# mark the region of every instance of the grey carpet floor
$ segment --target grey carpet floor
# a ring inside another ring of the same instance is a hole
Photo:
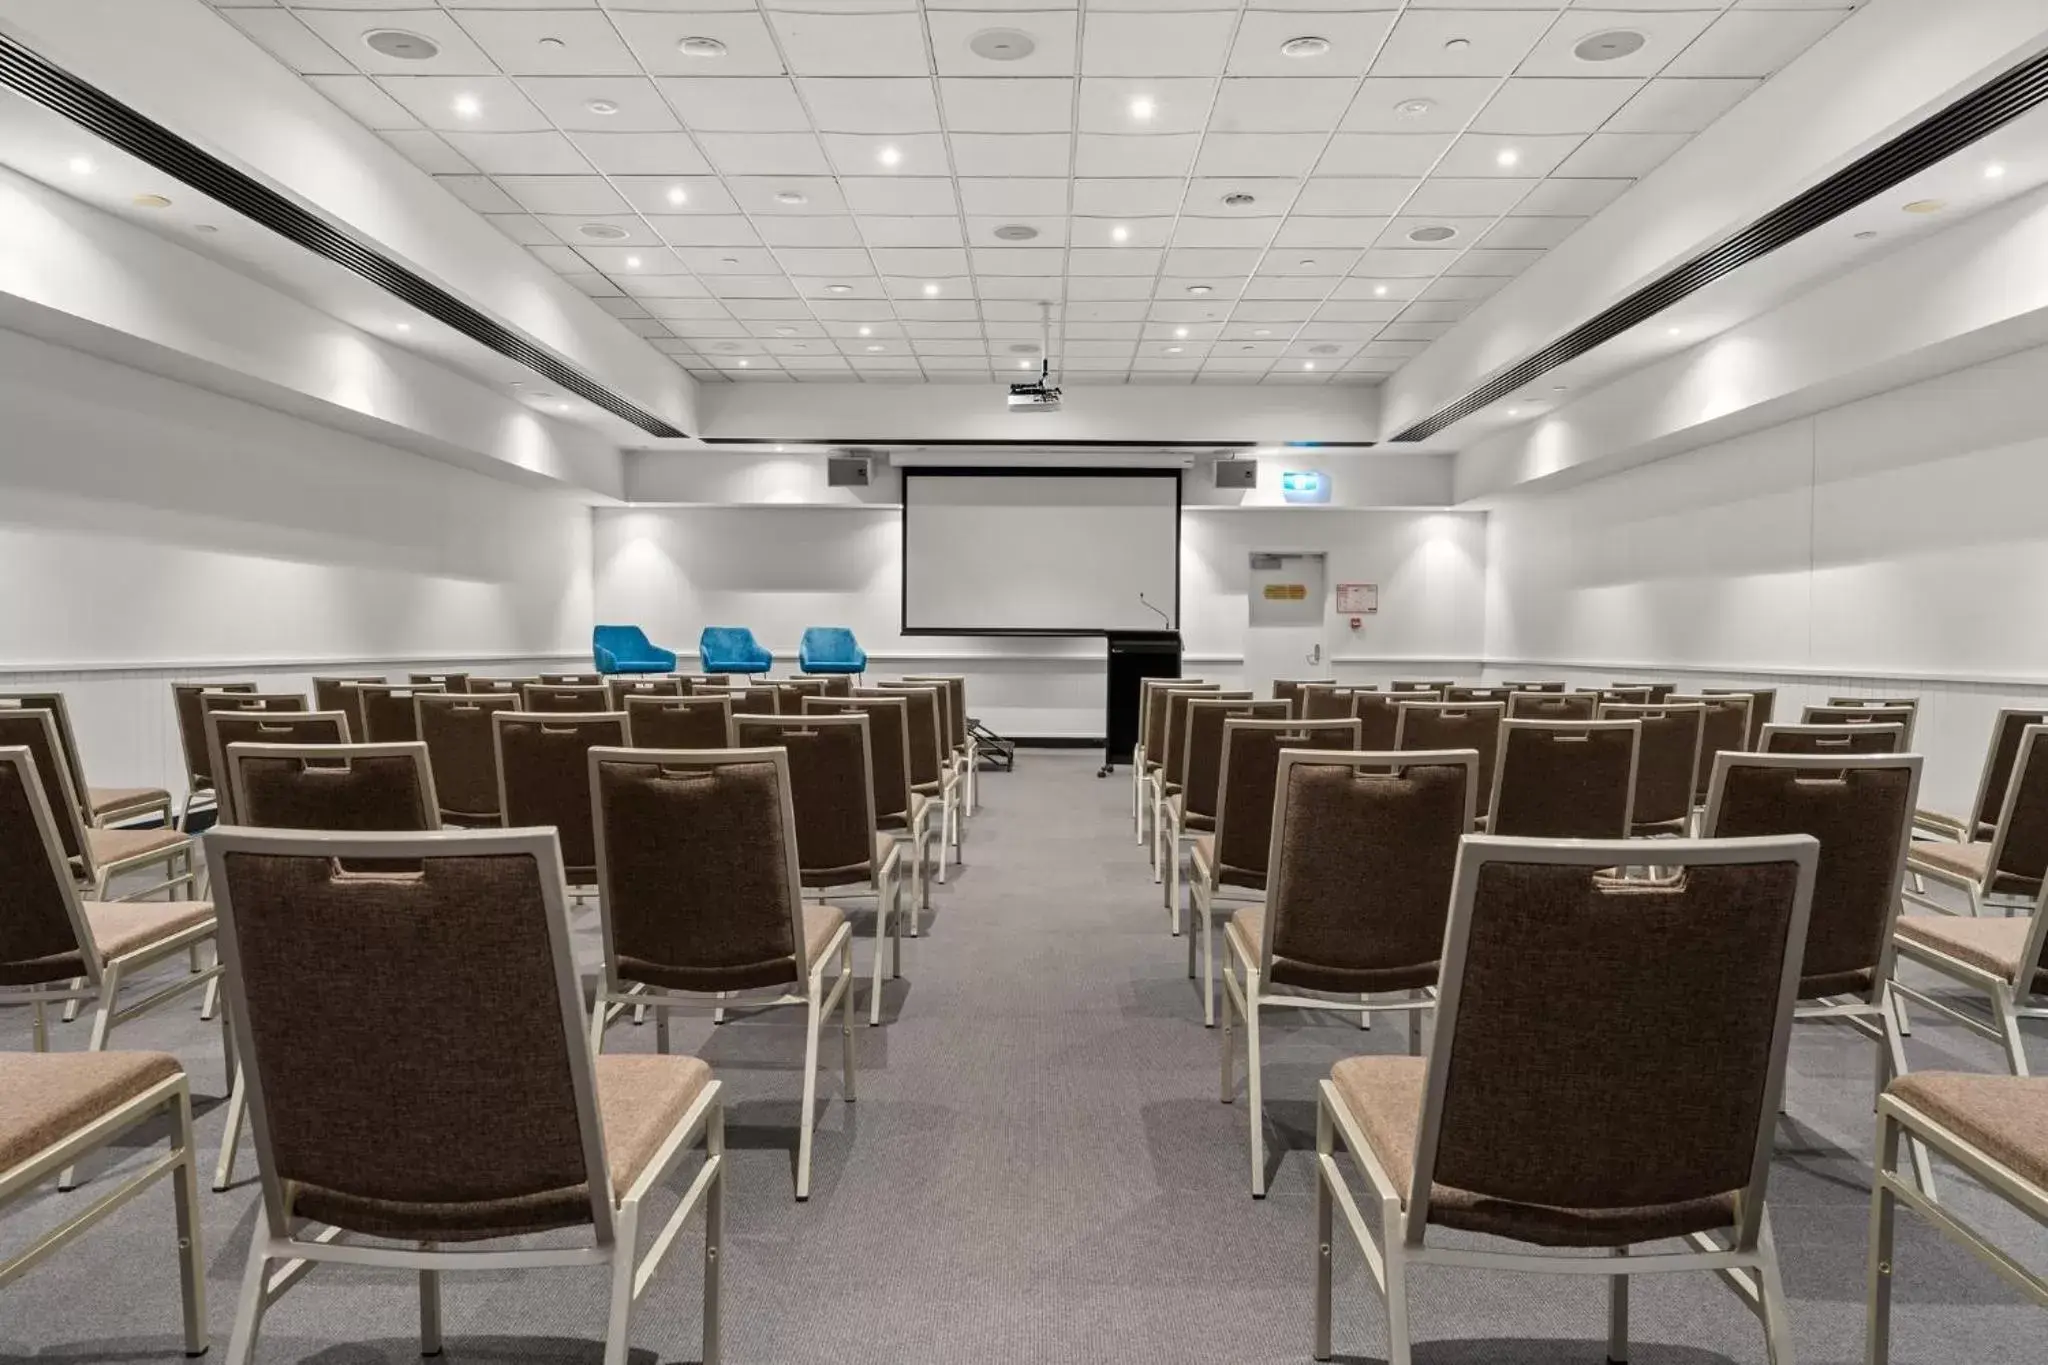
[[[1271,1197],[1249,1198],[1244,1106],[1218,1103],[1218,1051],[1127,823],[1127,779],[1096,781],[1088,754],[1026,751],[1015,774],[987,774],[964,866],[938,894],[928,937],[907,944],[903,977],[885,992],[885,1027],[859,1030],[859,1103],[844,1105],[830,1070],[821,1082],[814,1198],[791,1200],[802,1033],[801,1011],[678,1024],[676,1045],[705,1055],[728,1088],[731,1149],[724,1345],[730,1362],[1300,1362],[1310,1357],[1313,1086],[1338,1057],[1406,1050],[1400,1021],[1365,1031],[1338,1017],[1276,1018],[1266,1029]],[[1862,1361],[1872,1047],[1843,1029],[1799,1029],[1770,1193],[1801,1361],[1829,1365]],[[161,1187],[0,1294],[0,1360],[127,1362],[179,1357],[170,1195]],[[1604,1293],[1597,1283],[1438,1269],[1415,1277],[1412,1313],[1421,1365],[1593,1365],[1604,1358]],[[2042,1362],[2048,1322],[1987,1270],[1909,1214],[1901,1216],[1894,1359],[1902,1364]],[[599,1272],[554,1271],[451,1278],[446,1290],[447,1359],[456,1362],[598,1362],[606,1288]],[[369,1365],[418,1359],[411,1277],[328,1268],[293,1290],[268,1316],[260,1361]],[[1639,1280],[1633,1310],[1638,1365],[1719,1365],[1765,1359],[1757,1323],[1709,1276]],[[700,1283],[694,1229],[644,1298],[634,1326],[634,1365],[697,1360]],[[183,1003],[117,1030],[116,1045],[170,1049],[192,1070],[208,1166],[223,1125],[218,1032]],[[211,1324],[221,1352],[259,1200],[248,1149],[234,1190],[202,1194]],[[1356,1251],[1338,1250],[1338,1358],[1385,1360],[1384,1317]],[[1995,1069],[1991,1045],[1926,1020],[1908,1043],[1916,1068]],[[2036,1264],[2048,1258],[2041,1229],[1952,1178],[1948,1196]],[[65,1218],[70,1198],[48,1191],[0,1215],[0,1249]],[[0,1049],[28,1047],[26,1011],[0,1012]],[[652,1050],[653,1029],[615,1028],[611,1049]],[[595,916],[578,916],[583,962],[596,960]],[[81,1023],[59,1029],[58,1048],[83,1047]],[[2042,1031],[2030,1025],[2035,1069],[2048,1064]],[[860,917],[858,963],[867,963],[868,918]],[[120,1160],[146,1160],[139,1140]]]

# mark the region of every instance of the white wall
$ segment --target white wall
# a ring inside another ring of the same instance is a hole
[[[1489,519],[1487,654],[1496,673],[1548,671],[1586,679],[1648,673],[1710,683],[1748,678],[1781,686],[1780,716],[1827,693],[1915,692],[1924,698],[1917,747],[1927,754],[1927,797],[1955,808],[1970,798],[1996,707],[2048,700],[2048,636],[2035,624],[2048,585],[2048,419],[2048,349],[2038,347],[1553,494],[1531,494],[1502,500]]]
[[[167,682],[179,678],[260,677],[300,689],[311,672],[402,672],[433,662],[527,672],[562,655],[586,660],[591,600],[589,510],[569,497],[511,485],[293,417],[0,329],[0,410],[7,418],[0,450],[0,666],[0,688],[57,685],[68,693],[89,778],[97,784],[182,786]]]
[[[688,652],[705,624],[748,625],[788,669],[803,628],[815,624],[849,625],[871,654],[873,674],[955,670],[967,674],[974,713],[1007,735],[1100,736],[1103,710],[1103,646],[1100,640],[904,637],[899,634],[901,513],[895,506],[597,509],[595,595],[600,619],[638,622],[664,643]],[[1252,550],[1319,549],[1329,553],[1331,580],[1381,583],[1381,612],[1356,638],[1331,615],[1338,674],[1366,681],[1425,665],[1476,676],[1483,633],[1483,514],[1385,511],[1186,509],[1182,520],[1182,624],[1189,667],[1214,678],[1234,678],[1242,663],[1247,557]]]

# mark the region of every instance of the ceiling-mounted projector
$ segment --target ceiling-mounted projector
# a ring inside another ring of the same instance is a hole
[[[1061,405],[1061,389],[1041,381],[1013,384],[1009,387],[1008,400],[1009,410],[1014,413],[1045,412],[1058,411]]]

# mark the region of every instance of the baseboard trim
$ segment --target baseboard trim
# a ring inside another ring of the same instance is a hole
[[[1006,736],[1007,740],[1018,748],[1055,749],[1075,750],[1080,749],[1101,749],[1105,742],[1104,737],[1068,736]]]

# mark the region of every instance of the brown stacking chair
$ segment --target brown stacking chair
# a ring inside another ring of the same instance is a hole
[[[900,975],[903,909],[899,876],[899,840],[879,829],[875,814],[873,757],[868,717],[860,713],[835,715],[817,714],[735,719],[738,749],[782,748],[789,755],[788,770],[798,843],[799,879],[805,894],[825,899],[874,896],[877,906],[869,1025],[879,1025],[884,965],[894,950],[891,977]]]
[[[611,675],[604,680],[607,691],[608,710],[624,710],[628,697],[678,697],[686,694],[686,685],[680,677],[635,675]]]
[[[1395,680],[1390,682],[1388,690],[1396,692],[1436,692],[1438,701],[1442,699],[1442,694],[1451,687],[1458,685],[1455,680]]]
[[[1408,704],[1418,704],[1429,699],[1423,693],[1374,693],[1361,691],[1355,695],[1353,716],[1361,722],[1360,741],[1355,747],[1366,750],[1390,750],[1396,747],[1396,739],[1399,729],[1401,708]]]
[[[1751,752],[1761,752],[1763,726],[1773,719],[1777,690],[1773,688],[1747,687],[1701,688],[1697,690],[1701,696],[1747,695],[1752,699],[1749,710],[1750,732],[1747,747]]]
[[[1312,720],[1339,719],[1351,718],[1356,712],[1356,697],[1359,692],[1376,692],[1376,687],[1356,688],[1331,681],[1305,682],[1297,688],[1294,699],[1300,718]]]
[[[1745,838],[1778,834],[1809,834],[1821,845],[1810,916],[1801,957],[1796,1019],[1844,1022],[1878,1044],[1875,1093],[1907,1068],[1890,990],[1894,959],[1894,932],[1922,765],[1919,755],[1819,756],[1722,752],[1713,762],[1703,838]],[[1924,1154],[1917,1161],[1923,1189],[1933,1188]]]
[[[196,873],[194,845],[189,835],[168,826],[140,829],[93,827],[86,823],[67,768],[53,713],[39,708],[0,708],[0,746],[24,748],[32,759],[42,795],[49,808],[66,864],[81,893],[96,902],[108,900],[114,879],[128,873],[161,867],[163,879],[125,890],[119,901],[135,901],[160,892],[175,896],[191,895]]]
[[[1895,724],[1869,725],[1796,724],[1771,722],[1765,724],[1759,738],[1759,751],[1769,753],[1862,754],[1903,752],[1906,747],[1904,726]]]
[[[511,710],[492,715],[500,792],[500,815],[507,829],[554,826],[572,887],[589,887],[597,883],[597,859],[591,819],[592,801],[587,754],[593,748],[626,744],[626,713],[545,714]]]
[[[1632,834],[1638,837],[1690,834],[1705,712],[1700,703],[1658,704],[1602,703],[1598,718],[1633,720],[1641,723],[1635,792],[1632,801]]]
[[[126,788],[92,787],[87,782],[80,752],[63,693],[55,692],[0,692],[0,708],[39,709],[51,712],[75,793],[81,798],[81,813],[88,825],[97,826],[130,822],[153,816],[162,824],[171,825],[172,798],[167,790],[155,788]]]
[[[801,677],[767,680],[764,685],[776,687],[778,694],[778,714],[794,716],[802,714],[802,702],[805,697],[825,695],[825,683],[823,677]]]
[[[1442,751],[1472,749],[1479,755],[1474,782],[1475,815],[1482,818],[1486,812],[1485,802],[1492,789],[1499,744],[1500,727],[1505,717],[1505,702],[1450,703],[1404,702],[1398,709],[1396,731],[1391,749],[1402,751]]]
[[[1195,699],[1252,700],[1250,691],[1226,691],[1219,689],[1185,690],[1174,689],[1158,699],[1162,730],[1162,741],[1159,747],[1160,765],[1153,782],[1153,846],[1151,852],[1155,883],[1168,882],[1168,866],[1178,855],[1177,832],[1168,827],[1169,804],[1184,788],[1188,704]]]
[[[657,1013],[657,1045],[666,1048],[668,1010],[723,1001],[717,1007],[804,1005],[808,1014],[794,1194],[799,1201],[809,1198],[820,1034],[827,1018],[843,1001],[842,1046],[843,1099],[855,1102],[851,932],[837,907],[804,902],[787,751],[783,750],[664,751],[598,748],[589,756],[589,781],[596,803],[605,962],[593,993],[590,1051],[600,1053],[609,1020],[627,1006],[647,1005]],[[727,996],[762,989],[776,994],[737,1006]],[[824,969],[835,956],[840,962],[828,994]]]
[[[1561,693],[1567,691],[1567,685],[1561,681],[1509,680],[1503,680],[1501,686],[1516,692],[1551,693]]]
[[[2048,1223],[2048,1079],[1928,1072],[1898,1079],[1879,1103],[1878,1154],[1873,1188],[1868,1273],[1867,1365],[1888,1365],[1895,1233],[1895,1203],[1903,1201],[2017,1287],[2038,1307],[2048,1308],[2048,1276],[2029,1268],[2025,1258],[2004,1252],[1992,1237],[1963,1220],[1956,1208],[1906,1184],[1899,1176],[1898,1150],[1902,1136],[1912,1141],[1916,1155],[1928,1146],[1969,1173],[1976,1183],[2037,1223]]]
[[[979,747],[966,712],[965,675],[950,674],[945,675],[905,675],[901,680],[908,683],[944,685],[948,693],[947,735],[952,762],[963,785],[959,811],[964,822],[978,807]]]
[[[1290,708],[1289,717],[1298,719],[1301,714],[1300,692],[1304,686],[1329,682],[1329,679],[1275,679],[1272,685],[1273,699],[1287,702]]]
[[[937,881],[941,886],[947,881],[948,847],[952,848],[952,861],[961,861],[961,840],[957,805],[959,797],[957,772],[950,764],[944,738],[943,687],[884,681],[871,688],[856,688],[854,696],[904,696],[909,702],[907,710],[913,774],[913,791],[939,804]]]
[[[205,1296],[205,1261],[198,1215],[191,1108],[187,1078],[177,1059],[165,1053],[133,1052],[52,1055],[0,1051],[0,1197],[0,1207],[30,1193],[51,1175],[115,1144],[128,1149],[138,1128],[152,1142],[164,1139],[157,1119],[168,1129],[169,1150],[115,1190],[82,1208],[64,1208],[62,1220],[11,1258],[0,1258],[0,1283],[13,1281],[102,1221],[104,1217],[168,1176],[173,1196],[183,1318],[183,1347],[186,1357],[199,1357],[209,1349]],[[116,1290],[124,1295],[140,1289],[124,1272]],[[136,1250],[134,1242],[125,1240],[124,1251]]]
[[[453,694],[465,693],[469,690],[470,674],[463,672],[417,672],[409,674],[409,683],[415,687],[424,688],[437,685],[446,692]]]
[[[1190,698],[1185,706],[1184,736],[1178,749],[1182,756],[1182,790],[1169,798],[1165,812],[1171,872],[1164,886],[1170,934],[1180,935],[1183,900],[1183,841],[1203,833],[1213,833],[1220,792],[1221,757],[1224,722],[1230,718],[1291,719],[1286,701],[1253,701],[1249,693],[1221,693]]]
[[[208,760],[202,712],[202,698],[211,695],[255,696],[258,692],[256,683],[236,682],[206,684],[172,683],[174,710],[188,790],[178,812],[177,825],[180,830],[188,829],[192,809],[202,797],[211,796],[214,790]]]
[[[1801,723],[1811,725],[1898,724],[1904,729],[1903,748],[1911,748],[1917,706],[1893,704],[1873,705],[1844,705],[1808,706],[1803,709]]]
[[[1695,782],[1694,805],[1703,809],[1707,802],[1708,790],[1713,776],[1715,759],[1721,752],[1742,753],[1749,751],[1749,710],[1752,699],[1746,694],[1736,693],[1696,694],[1685,695],[1673,693],[1659,701],[1664,704],[1699,704],[1703,706],[1701,745]]]
[[[1941,985],[1962,987],[1982,993],[1990,1017],[1987,1021],[1917,987],[1894,980],[1891,987],[1904,1025],[1905,1000],[1925,1007],[1999,1044],[2012,1075],[2030,1074],[2018,1021],[2048,1017],[2048,907],[2048,896],[2037,896],[2031,913],[2024,917],[1960,917],[1942,914],[1905,916],[1897,920],[1896,947],[1900,956],[1945,978]]]
[[[1614,839],[1628,838],[1641,728],[1636,720],[1551,721],[1508,718],[1500,726],[1500,754],[1494,770],[1486,829],[1506,837]]]
[[[1267,1187],[1260,1036],[1261,1010],[1276,1007],[1332,1010],[1339,995],[1410,1014],[1410,1055],[1421,1056],[1421,1012],[1431,1008],[1458,844],[1475,823],[1480,755],[1467,748],[1453,751],[1284,752],[1279,756],[1269,858],[1272,881],[1266,903],[1237,909],[1226,923],[1222,1015],[1222,1101],[1234,1099],[1233,1006],[1245,1024],[1252,1194],[1263,1199]],[[1391,991],[1401,993],[1393,1003],[1375,998]]]
[[[612,710],[609,691],[604,685],[552,685],[543,683],[530,685],[523,689],[521,709],[526,712],[549,714],[593,714]]]
[[[1137,844],[1142,847],[1148,842],[1144,821],[1150,806],[1150,777],[1158,762],[1158,748],[1163,743],[1163,716],[1157,728],[1162,732],[1158,738],[1154,737],[1152,702],[1156,693],[1163,688],[1217,689],[1221,684],[1208,684],[1198,678],[1144,678],[1139,681],[1138,716],[1132,759],[1133,789],[1133,821]]]
[[[318,711],[342,711],[347,715],[351,735],[359,739],[367,734],[366,721],[361,708],[357,685],[385,685],[389,679],[383,675],[356,675],[352,676],[316,676],[312,678],[312,709]]]
[[[1649,685],[1636,685],[1594,689],[1601,705],[1617,704],[1628,705],[1649,705],[1655,688]]]
[[[588,1044],[556,840],[544,829],[377,834],[231,829],[209,835],[208,860],[221,901],[222,945],[230,970],[236,1050],[245,1065],[263,1195],[226,1359],[250,1361],[266,1308],[310,1267],[335,1264],[418,1275],[422,1355],[440,1354],[442,1275],[601,1265],[610,1275],[606,1365],[625,1365],[634,1309],[690,1215],[705,1215],[704,1360],[718,1359],[718,1285],[724,1182],[722,1098],[708,1065],[694,1057],[593,1057]],[[702,1138],[706,1158],[641,1258],[636,1255],[645,1205]],[[365,861],[418,865],[413,876],[364,876],[346,870]]]
[[[1197,833],[1192,841],[1188,969],[1191,979],[1198,974],[1197,948],[1205,1027],[1214,1026],[1215,966],[1213,916],[1220,900],[1264,900],[1277,773],[1282,752],[1303,749],[1354,751],[1360,748],[1361,721],[1357,718],[1314,722],[1292,719],[1226,718],[1223,724],[1218,773],[1218,800],[1214,834]]]
[[[1658,704],[1668,700],[1677,690],[1677,684],[1669,682],[1618,680],[1610,684],[1609,690],[1620,692],[1632,692],[1646,690],[1648,694],[1646,699],[1649,703]]]
[[[773,715],[780,714],[780,692],[772,685],[725,685],[721,682],[702,685],[693,685],[691,694],[698,696],[722,696],[730,698],[733,714]]]
[[[509,694],[522,699],[525,687],[541,682],[538,677],[496,678],[487,678],[472,676],[468,681],[468,691],[472,694]]]
[[[458,825],[490,827],[500,826],[499,791],[492,715],[519,709],[520,699],[507,693],[446,694],[423,692],[414,697],[418,736],[427,748],[442,821]]]
[[[1589,721],[1595,719],[1600,703],[1598,692],[1547,692],[1519,691],[1507,701],[1506,718],[1552,721]]]
[[[626,697],[626,742],[636,749],[732,749],[732,697],[694,696],[676,697]]]
[[[1470,837],[1460,851],[1441,964],[1442,990],[1428,1059],[1368,1055],[1339,1062],[1322,1086],[1318,1118],[1314,1356],[1331,1357],[1333,1212],[1339,1207],[1386,1300],[1392,1365],[1411,1361],[1408,1284],[1412,1267],[1436,1265],[1605,1277],[1609,1288],[1607,1358],[1628,1359],[1628,1277],[1638,1274],[1715,1270],[1762,1320],[1772,1361],[1792,1360],[1788,1309],[1764,1200],[1818,847],[1809,836],[1672,842],[1659,856],[1686,870],[1678,882],[1652,890],[1607,875],[1640,855],[1628,842],[1531,841]],[[1383,1223],[1375,1239],[1334,1156],[1338,1138],[1362,1172]],[[1433,1245],[1431,1226],[1504,1238],[1523,1246]],[[1682,1238],[1688,1244],[1676,1252],[1647,1245]]]
[[[1506,686],[1487,687],[1483,686],[1453,686],[1445,690],[1444,701],[1454,703],[1481,703],[1496,702],[1505,705],[1515,694],[1517,689]]]
[[[371,743],[394,743],[415,741],[420,738],[414,701],[418,696],[450,694],[458,691],[437,683],[416,685],[364,684],[355,686],[365,727],[361,738]]]
[[[2006,708],[1999,711],[1993,725],[1991,741],[1967,819],[1925,808],[1916,815],[1916,829],[1963,843],[1988,838],[1995,829],[2022,737],[2027,726],[2048,723],[2048,710]]]
[[[217,797],[220,824],[240,823],[239,812],[234,804],[232,787],[227,781],[225,751],[228,745],[238,743],[284,744],[346,744],[354,739],[346,716],[343,712],[250,712],[232,711],[209,711],[206,716],[206,732],[212,772],[218,775],[220,785]]]
[[[542,685],[557,687],[569,687],[582,686],[587,687],[602,686],[606,675],[595,673],[554,673],[542,672],[533,680]]]
[[[901,915],[912,938],[919,934],[919,911],[930,909],[929,883],[924,874],[930,843],[937,835],[929,819],[933,804],[929,798],[912,790],[912,764],[909,733],[909,700],[904,697],[806,697],[806,715],[863,715],[868,717],[876,828],[905,846],[910,868],[911,903]]]

